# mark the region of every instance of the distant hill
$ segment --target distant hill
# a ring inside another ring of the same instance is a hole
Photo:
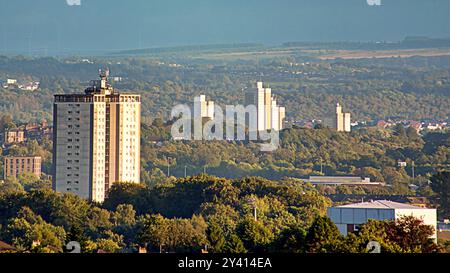
[[[344,41],[340,42],[289,42],[281,44],[284,47],[305,47],[309,48],[332,49],[362,50],[380,50],[403,49],[410,49],[433,48],[445,48],[450,47],[450,38],[440,38],[418,37],[407,37],[403,40],[398,42],[387,42],[383,41],[377,42],[348,42]]]
[[[250,49],[259,48],[264,46],[263,44],[255,43],[238,43],[236,44],[224,44],[202,45],[176,46],[177,47],[162,47],[142,49],[126,50],[113,53],[115,55],[141,55],[154,54],[180,52],[184,52],[197,51],[195,52],[204,51],[214,51],[219,50],[223,51],[227,50],[244,49]]]

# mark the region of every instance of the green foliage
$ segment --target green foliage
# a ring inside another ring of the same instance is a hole
[[[374,241],[380,244],[382,253],[431,253],[438,252],[439,248],[431,237],[435,232],[434,228],[423,224],[423,220],[410,216],[405,216],[394,221],[377,221],[371,220],[367,223],[362,225],[359,231],[348,235],[340,246],[339,252],[358,253],[363,253],[367,252],[367,245],[370,241]]]
[[[173,252],[199,252],[202,247],[206,245],[207,241],[206,236],[206,230],[207,226],[202,217],[194,216],[190,219],[167,219],[159,215],[147,217],[143,220],[143,227],[138,234],[138,240],[141,245],[147,245],[152,251]]]
[[[23,207],[18,213],[17,217],[11,219],[6,229],[7,238],[13,243],[13,245],[19,249],[26,251],[39,252],[45,252],[52,251],[47,247],[53,247],[61,251],[64,244],[66,235],[65,230],[61,227],[56,227],[44,221],[40,216],[35,214],[29,207]]]
[[[171,185],[152,188],[126,183],[117,183],[112,188],[104,206],[88,202],[73,195],[56,193],[50,190],[10,191],[0,193],[0,239],[16,246],[22,251],[45,252],[60,252],[68,241],[80,242],[83,252],[88,253],[101,250],[107,252],[128,252],[140,246],[147,247],[150,252],[198,252],[205,248],[214,253],[281,252],[303,253],[308,252],[323,252],[364,253],[368,242],[373,240],[381,243],[383,252],[403,253],[434,252],[439,250],[430,237],[434,232],[432,228],[423,225],[421,219],[407,218],[394,222],[371,221],[361,226],[359,231],[343,238],[336,227],[325,215],[327,207],[331,206],[330,200],[320,194],[318,190],[300,180],[290,179],[275,181],[254,177],[237,180],[231,180],[204,175],[175,180]],[[186,207],[175,211],[173,203]]]
[[[309,229],[306,238],[306,248],[307,252],[314,253],[330,253],[335,252],[338,250],[342,240],[342,238],[338,229],[334,223],[327,217],[318,217],[313,223]]]
[[[306,241],[307,231],[299,225],[295,225],[283,229],[276,239],[271,249],[276,252],[291,253],[304,253],[306,250]]]
[[[136,208],[140,208],[145,201],[141,196],[149,190],[145,185],[133,183],[122,182],[118,182],[113,184],[109,190],[107,195],[108,197],[104,202],[102,206],[110,210],[115,210],[119,205],[124,204],[130,204]]]
[[[267,251],[267,250],[274,239],[274,235],[270,229],[264,225],[261,221],[257,221],[250,216],[240,222],[237,229],[237,233],[239,237],[240,237],[244,244],[245,248],[252,252],[256,252]]]
[[[226,238],[223,232],[222,228],[218,223],[213,221],[214,222],[209,222],[208,228],[207,231],[208,240],[210,244],[210,248],[212,252],[217,253],[224,253],[226,241]]]
[[[444,171],[438,173],[431,177],[431,186],[432,190],[439,196],[440,209],[442,212],[442,217],[448,217],[450,214],[450,171]]]

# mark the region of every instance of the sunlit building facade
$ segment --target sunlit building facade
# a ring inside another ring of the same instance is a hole
[[[274,130],[278,131],[282,130],[285,118],[285,108],[278,105],[276,99],[272,95],[272,90],[268,87],[264,87],[263,82],[256,82],[256,89],[248,91],[245,95],[245,105],[255,105],[257,112],[257,125],[258,131],[270,130]]]
[[[85,94],[55,95],[54,108],[54,161],[53,187],[55,191],[73,193],[87,199],[99,202],[103,201],[108,190],[116,181],[140,183],[140,132],[141,110],[140,96],[135,94],[125,94],[117,93],[108,82],[108,72],[100,74],[101,79],[93,82],[92,86],[85,90]]]

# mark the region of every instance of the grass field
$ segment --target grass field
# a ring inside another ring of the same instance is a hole
[[[230,52],[195,52],[189,56],[194,59],[225,60],[229,61],[242,60],[251,60],[268,58],[294,56],[304,56],[313,57],[322,60],[349,59],[380,58],[406,58],[416,56],[430,57],[437,56],[443,56],[450,55],[450,48],[413,49],[385,50],[344,50],[322,49],[296,48],[287,48],[282,47],[278,48],[262,49],[236,51]]]

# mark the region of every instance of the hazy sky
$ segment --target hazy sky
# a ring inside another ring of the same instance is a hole
[[[197,44],[260,42],[267,44],[278,44],[290,41],[341,41],[345,40],[360,41],[396,41],[408,36],[450,37],[450,0],[381,0],[381,6],[369,6],[367,0],[0,0],[0,53],[28,52],[41,53],[46,49],[50,53],[60,51],[111,50]],[[81,5],[68,5],[67,1],[75,3],[81,1]]]

